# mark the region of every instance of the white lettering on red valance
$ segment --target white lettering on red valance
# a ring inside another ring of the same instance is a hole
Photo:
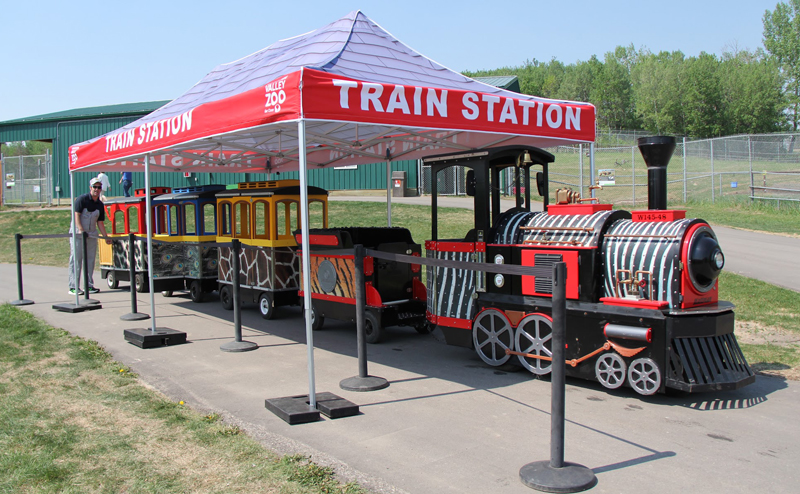
[[[459,91],[435,88],[366,82],[334,78],[329,81],[338,89],[338,110],[358,110],[374,115],[379,118],[378,114],[392,114],[396,116],[416,116],[437,118],[447,118],[455,104],[457,115],[465,122],[473,122],[477,125],[490,124],[530,128],[527,133],[536,133],[538,129],[547,133],[554,131],[582,133],[582,107],[592,109],[591,105],[517,98],[485,93]],[[584,130],[592,134],[589,138],[593,138],[593,128]],[[580,138],[585,136],[577,135],[573,138]],[[456,97],[448,98],[453,93]]]
[[[191,130],[192,124],[192,115],[194,108],[179,115],[146,123],[141,125],[137,128],[107,135],[105,138],[106,143],[105,148],[105,152],[112,152],[124,149],[133,146],[151,142],[171,136],[176,136],[184,132]]]

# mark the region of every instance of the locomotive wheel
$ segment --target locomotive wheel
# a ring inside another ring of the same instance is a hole
[[[639,358],[632,362],[628,370],[628,378],[629,384],[637,393],[647,396],[655,394],[659,390],[661,383],[661,378],[660,371],[656,363],[651,358]]]
[[[171,290],[166,290],[161,292],[163,296],[168,298],[173,296],[173,291]]]
[[[189,289],[190,296],[192,301],[196,303],[199,303],[203,301],[204,295],[201,282],[197,280],[193,280],[190,284]]]
[[[233,310],[233,296],[232,289],[230,285],[224,285],[220,290],[219,295],[221,304],[225,310]]]
[[[474,348],[481,359],[490,366],[499,366],[507,362],[511,355],[505,352],[513,347],[513,330],[510,323],[504,314],[496,309],[489,309],[482,312],[475,321],[472,328]]]
[[[322,329],[325,319],[323,315],[319,314],[312,303],[311,312],[311,326],[313,331],[316,331]]]
[[[109,271],[107,274],[107,284],[110,290],[111,289],[117,289],[119,285],[119,282],[114,271]]]
[[[145,275],[140,273],[135,275],[134,280],[135,290],[140,293],[149,293],[149,286],[147,278]]]
[[[521,320],[517,328],[515,338],[515,347],[517,352],[545,357],[552,358],[552,318],[542,314],[530,314]],[[531,372],[537,375],[546,375],[551,372],[552,360],[546,360],[518,355],[519,360],[522,365]]]
[[[624,384],[626,373],[626,365],[621,356],[615,353],[606,353],[598,358],[595,367],[595,371],[596,379],[605,387],[609,389],[616,389]]]
[[[377,318],[372,312],[366,311],[364,315],[364,322],[365,338],[367,343],[374,344],[379,343],[383,338],[385,332],[378,322]]]
[[[269,292],[263,292],[259,297],[258,305],[262,318],[269,320],[273,318],[275,313],[275,309],[273,305],[273,298]]]

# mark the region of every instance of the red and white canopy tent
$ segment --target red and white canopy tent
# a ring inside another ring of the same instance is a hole
[[[70,147],[70,172],[94,168],[111,171],[155,171],[200,172],[271,172],[300,171],[303,251],[308,252],[307,172],[309,168],[362,164],[401,159],[415,159],[432,154],[518,144],[546,147],[595,140],[595,107],[586,103],[552,100],[515,93],[481,83],[442,66],[409,48],[358,10],[322,28],[277,43],[239,60],[218,66],[183,95],[154,112],[111,133]],[[314,405],[313,344],[310,322],[307,316],[310,398]],[[304,286],[310,286],[308,256],[303,257]],[[149,184],[148,178],[148,242],[151,242]],[[310,291],[305,291],[305,314],[310,310]]]

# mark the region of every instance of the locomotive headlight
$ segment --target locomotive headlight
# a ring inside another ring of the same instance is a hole
[[[504,258],[502,254],[498,254],[494,256],[494,263],[497,264],[504,264]]]
[[[499,288],[503,286],[504,284],[504,276],[501,274],[496,274],[494,277],[494,282],[495,286]]]
[[[714,261],[716,265],[717,269],[722,270],[722,269],[724,265],[724,256],[721,250],[717,250],[714,256]]]

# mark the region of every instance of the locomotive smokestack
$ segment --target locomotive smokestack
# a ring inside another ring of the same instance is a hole
[[[638,138],[638,146],[648,168],[648,209],[653,210],[667,210],[667,173],[666,169],[676,146],[675,138],[671,136],[654,136]]]

